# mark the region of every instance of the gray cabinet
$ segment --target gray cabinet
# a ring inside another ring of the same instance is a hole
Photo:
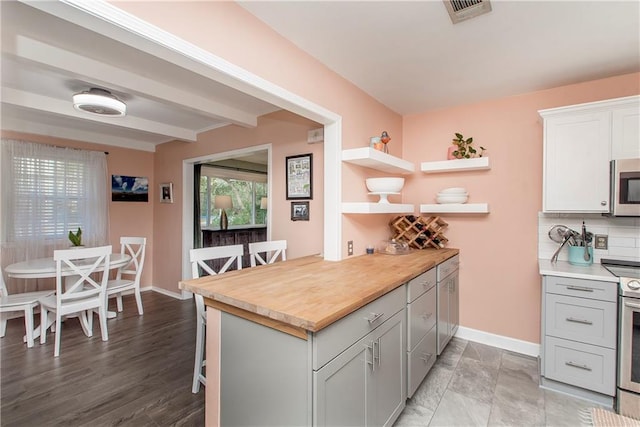
[[[437,354],[440,355],[450,340],[457,330],[459,325],[459,291],[458,287],[459,283],[459,255],[457,255],[438,265],[436,269],[437,277]]]
[[[313,372],[314,394],[313,424],[319,426],[353,425],[362,426],[381,426],[392,425],[400,414],[405,405],[406,395],[405,374],[406,370],[405,357],[406,318],[404,304],[404,285],[314,335],[314,365],[319,366]],[[363,337],[362,334],[367,328],[371,329]],[[352,337],[361,337],[354,342]],[[345,344],[349,344],[346,349],[342,349]]]
[[[617,283],[551,276],[543,276],[543,290],[541,372],[544,381],[549,380],[609,396],[615,396],[617,325]]]
[[[408,322],[407,333],[407,397],[411,398],[435,362],[437,350],[436,335],[437,312],[436,307],[436,268],[431,269],[408,282],[407,287],[407,316]]]
[[[391,426],[406,406],[406,289],[404,285],[395,289],[315,333],[309,333],[305,339],[223,312],[221,322],[220,400],[221,404],[221,425],[230,426],[265,425],[282,426]]]

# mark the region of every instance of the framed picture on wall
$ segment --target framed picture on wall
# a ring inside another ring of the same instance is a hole
[[[312,153],[286,157],[286,200],[303,199],[312,199]]]
[[[111,187],[112,195],[112,201],[117,202],[148,202],[148,177],[137,177],[121,175],[112,175],[112,183]]]
[[[309,221],[309,202],[308,201],[304,202],[291,202],[291,221]]]
[[[173,184],[171,183],[161,183],[160,186],[160,202],[163,203],[173,203]]]

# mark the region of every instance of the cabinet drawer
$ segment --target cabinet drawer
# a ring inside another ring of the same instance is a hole
[[[587,299],[547,293],[545,297],[545,334],[552,336],[615,349],[617,334],[617,310],[616,303],[612,302]]]
[[[459,255],[457,255],[445,261],[437,266],[437,281],[439,282],[452,273],[458,269],[459,265]]]
[[[314,334],[312,338],[313,354],[313,370],[318,369],[362,337],[376,328],[406,306],[406,289],[403,285],[366,305]]]
[[[436,338],[437,334],[435,326],[428,333],[413,350],[408,352],[407,375],[408,380],[407,383],[407,397],[411,397],[415,392],[435,362],[436,358]]]
[[[551,337],[545,337],[545,377],[601,393],[611,396],[615,396],[615,375],[616,363],[615,350]]]
[[[436,268],[432,268],[418,276],[408,282],[407,287],[407,302],[411,302],[424,293],[433,287],[436,283]]]
[[[617,300],[617,292],[618,286],[617,282],[610,282],[561,277],[557,276],[544,276],[545,284],[545,292],[551,293],[614,302]]]
[[[429,291],[425,293],[413,302],[407,305],[407,312],[409,333],[407,343],[407,350],[413,349],[424,336],[428,332],[436,325],[436,287],[432,287]]]

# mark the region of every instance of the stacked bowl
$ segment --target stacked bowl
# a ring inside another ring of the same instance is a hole
[[[459,187],[451,187],[443,190],[437,193],[436,200],[438,204],[459,204],[466,203],[468,199],[468,193],[465,188]]]

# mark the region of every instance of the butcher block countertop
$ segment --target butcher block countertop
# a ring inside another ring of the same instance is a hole
[[[206,305],[306,338],[307,332],[316,332],[403,284],[409,280],[459,253],[458,249],[438,249],[411,250],[409,254],[399,255],[374,254],[351,257],[341,261],[326,261],[320,256],[309,256],[236,271],[230,271],[217,276],[208,276],[180,282],[178,287],[204,296]]]

